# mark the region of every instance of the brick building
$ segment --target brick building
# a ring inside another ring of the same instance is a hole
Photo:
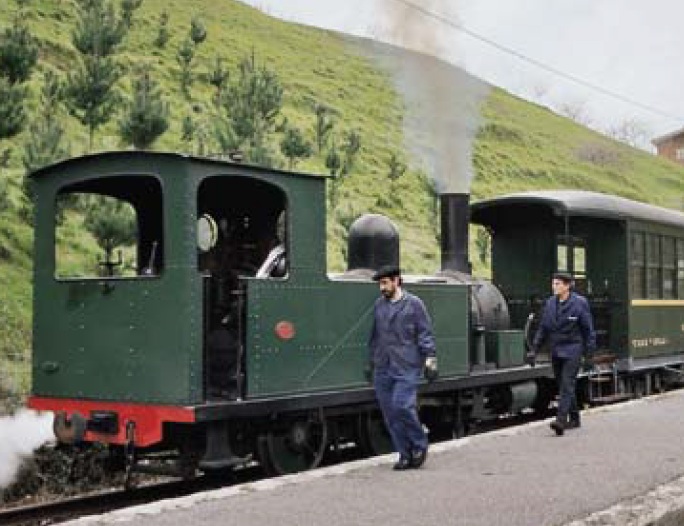
[[[657,155],[664,157],[681,164],[684,164],[684,127],[674,132],[653,139],[651,142],[656,147]]]

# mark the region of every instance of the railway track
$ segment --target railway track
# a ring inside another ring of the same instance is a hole
[[[95,515],[165,499],[180,497],[236,484],[251,482],[267,477],[257,464],[242,469],[226,473],[202,476],[192,480],[179,480],[138,487],[127,490],[111,490],[39,504],[4,509],[0,509],[0,526],[44,526],[56,524],[88,515]],[[525,414],[495,421],[484,422],[471,429],[470,435],[482,434],[506,427],[513,427],[546,417],[546,414]],[[356,448],[348,448],[331,456],[323,465],[328,465],[362,458]]]
[[[75,519],[84,516],[104,513],[128,507],[154,502],[160,500],[185,496],[234,484],[246,483],[261,478],[261,470],[255,466],[234,472],[220,475],[204,476],[188,481],[174,481],[148,485],[128,490],[114,490],[101,492],[44,503],[0,510],[0,526],[45,526]]]

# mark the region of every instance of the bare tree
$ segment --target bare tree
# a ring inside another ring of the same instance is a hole
[[[557,107],[558,112],[562,115],[567,117],[579,124],[585,126],[589,126],[592,121],[588,111],[586,101],[579,100],[577,101],[567,101],[560,103]]]
[[[647,143],[649,135],[649,131],[646,125],[641,121],[633,117],[629,117],[618,123],[607,128],[606,133],[609,137],[634,147],[640,148],[644,148]]]
[[[550,89],[548,85],[540,81],[539,81],[532,86],[532,95],[535,101],[540,103],[544,101],[549,93]]]

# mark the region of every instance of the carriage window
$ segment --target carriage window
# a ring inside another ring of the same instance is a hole
[[[645,285],[646,279],[645,252],[645,234],[638,232],[631,233],[631,252],[630,277],[632,297],[636,299],[641,299],[646,297],[646,289]]]
[[[586,251],[585,247],[575,246],[573,250],[573,273],[575,277],[580,279],[586,277]]]
[[[677,259],[677,297],[684,300],[684,239],[676,239]]]
[[[586,252],[584,239],[577,237],[570,237],[562,235],[557,237],[557,254],[556,269],[560,272],[569,272],[573,274],[575,278],[581,280],[586,278]]]
[[[101,278],[129,278],[155,275],[160,273],[162,263],[161,188],[156,179],[144,176],[123,176],[105,178],[82,182],[65,188],[58,194],[55,209],[55,277],[59,279]]]
[[[676,265],[675,239],[673,237],[663,236],[662,241],[662,281],[663,298],[667,299],[671,299],[676,297],[677,274]]]
[[[647,280],[647,298],[654,299],[662,298],[662,271],[661,248],[661,239],[659,235],[655,234],[649,234],[646,239],[647,245],[647,272],[646,276]]]
[[[568,245],[559,242],[557,246],[557,270],[560,272],[566,272],[569,270],[568,257],[569,253],[568,252]]]

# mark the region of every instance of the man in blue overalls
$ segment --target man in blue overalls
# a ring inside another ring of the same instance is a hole
[[[554,274],[552,284],[554,295],[546,302],[539,327],[533,342],[535,353],[544,342],[548,340],[551,348],[552,364],[555,378],[558,386],[559,398],[557,417],[550,425],[557,435],[563,435],[566,428],[580,428],[580,416],[575,393],[576,381],[582,355],[594,353],[596,345],[595,332],[588,302],[584,297],[572,291],[572,275],[563,272]]]
[[[375,302],[373,324],[369,344],[375,392],[395,449],[401,455],[394,467],[395,471],[422,467],[427,455],[428,440],[417,413],[416,401],[418,384],[424,370],[429,381],[437,376],[437,362],[430,318],[421,299],[403,290],[400,272],[397,267],[383,267],[372,278],[379,283],[381,295]]]

